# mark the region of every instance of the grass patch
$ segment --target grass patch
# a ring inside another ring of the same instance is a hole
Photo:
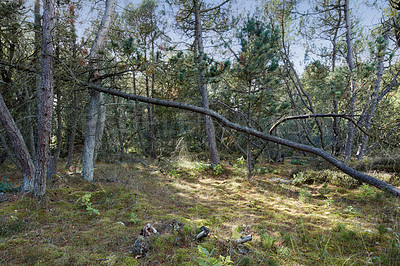
[[[103,163],[98,165],[94,183],[87,183],[76,175],[60,174],[60,178],[54,181],[40,204],[28,196],[8,191],[9,200],[0,204],[0,264],[21,264],[82,265],[86,264],[137,265],[195,265],[201,262],[207,265],[220,262],[226,265],[329,265],[348,264],[363,265],[367,264],[394,265],[400,261],[400,209],[398,200],[366,185],[361,185],[332,170],[315,171],[309,170],[296,174],[291,182],[285,182],[296,165],[292,164],[265,164],[252,180],[247,180],[246,174],[241,172],[240,159],[235,165],[221,164],[222,171],[216,174],[215,170],[195,162],[178,162],[172,172],[160,172],[157,165],[124,164],[116,165]],[[145,223],[150,223],[160,232],[150,240],[147,255],[139,259],[132,254],[133,246]],[[197,242],[193,239],[204,225],[210,229],[210,234]],[[237,245],[235,240],[252,234],[252,241]]]

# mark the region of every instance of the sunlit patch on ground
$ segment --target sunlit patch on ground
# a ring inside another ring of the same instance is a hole
[[[328,182],[320,183],[316,181],[292,184],[291,170],[294,166],[287,164],[266,164],[264,173],[254,176],[251,180],[247,179],[245,169],[224,164],[221,171],[216,171],[206,164],[189,160],[181,160],[172,166],[164,169],[158,164],[98,164],[94,183],[85,182],[73,171],[64,171],[50,183],[47,195],[39,204],[29,196],[8,192],[8,200],[0,204],[0,263],[5,264],[51,264],[56,265],[79,264],[144,265],[164,264],[171,265],[195,265],[204,255],[198,249],[199,244],[209,251],[215,249],[211,256],[217,260],[230,257],[235,265],[296,265],[377,264],[394,265],[400,260],[400,211],[399,200],[367,186],[349,189]],[[162,233],[151,242],[146,256],[139,259],[132,254],[132,247],[145,223],[151,223]],[[199,242],[193,240],[202,225],[210,229],[210,235]],[[252,234],[252,240],[242,245],[235,244],[234,240]],[[13,183],[21,178],[10,170],[4,172]],[[167,230],[167,224],[182,224],[179,229]]]

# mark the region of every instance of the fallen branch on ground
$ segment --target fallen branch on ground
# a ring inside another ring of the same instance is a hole
[[[207,115],[219,121],[222,125],[244,133],[252,135],[259,138],[289,147],[298,150],[314,154],[326,160],[338,168],[339,170],[360,181],[376,187],[381,190],[386,191],[396,196],[400,196],[400,189],[369,175],[359,172],[345,164],[327,152],[318,148],[270,135],[256,130],[252,128],[246,127],[232,122],[214,111],[196,106],[183,103],[152,98],[145,97],[105,88],[95,84],[80,81],[81,84],[98,91],[131,100],[134,100],[167,107],[171,107],[203,114]]]

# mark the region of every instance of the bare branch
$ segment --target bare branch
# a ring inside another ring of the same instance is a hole
[[[292,141],[267,134],[264,133],[251,128],[239,125],[228,120],[224,117],[214,111],[196,106],[183,103],[152,98],[145,97],[105,88],[95,84],[80,81],[81,84],[95,90],[127,99],[131,100],[135,100],[148,103],[167,107],[171,107],[203,114],[207,115],[219,121],[223,125],[238,131],[252,135],[256,137],[295,149],[314,154],[324,159],[332,164],[345,173],[357,180],[371,185],[388,192],[398,197],[400,196],[400,189],[369,175],[359,172],[345,164],[324,150]]]
[[[334,114],[312,114],[304,115],[292,116],[284,117],[280,119],[270,128],[269,133],[270,134],[272,134],[272,131],[278,126],[282,123],[288,120],[301,119],[305,119],[319,117],[338,117],[343,118],[348,120],[356,126],[360,131],[369,136],[370,136],[362,127],[357,124],[357,122],[348,115],[344,114],[338,114],[332,113]]]

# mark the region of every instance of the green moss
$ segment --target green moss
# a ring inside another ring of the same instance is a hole
[[[372,262],[378,264],[394,265],[400,253],[395,241],[399,226],[398,199],[381,194],[377,201],[378,192],[366,186],[357,189],[337,181],[342,178],[333,171],[306,171],[300,187],[270,182],[268,173],[249,181],[245,178],[228,176],[234,169],[224,164],[224,175],[215,176],[213,171],[203,171],[200,178],[193,166],[186,166],[171,183],[171,178],[157,173],[150,174],[141,167],[104,164],[99,166],[103,174],[98,176],[95,183],[89,184],[78,177],[65,177],[55,182],[47,192],[46,199],[40,204],[28,196],[3,203],[0,209],[0,238],[1,264],[39,264],[68,265],[72,264],[151,265],[155,263],[166,265],[194,265],[199,255],[196,245],[200,244],[210,250],[215,249],[214,257],[231,255],[235,265],[320,265],[357,264],[362,265]],[[147,256],[139,260],[128,252],[146,222],[152,223],[161,234],[152,238]],[[88,193],[92,195],[90,199],[93,207],[99,210],[100,215],[91,216],[77,199]],[[292,166],[288,164],[280,167],[277,173],[274,165],[262,166],[284,179]],[[230,241],[249,234],[253,235],[253,240],[245,244],[241,251]],[[198,243],[193,240],[201,226],[206,226],[211,230],[209,236]],[[164,228],[169,220],[180,221],[186,225],[172,231]],[[129,222],[132,212],[139,222]]]

